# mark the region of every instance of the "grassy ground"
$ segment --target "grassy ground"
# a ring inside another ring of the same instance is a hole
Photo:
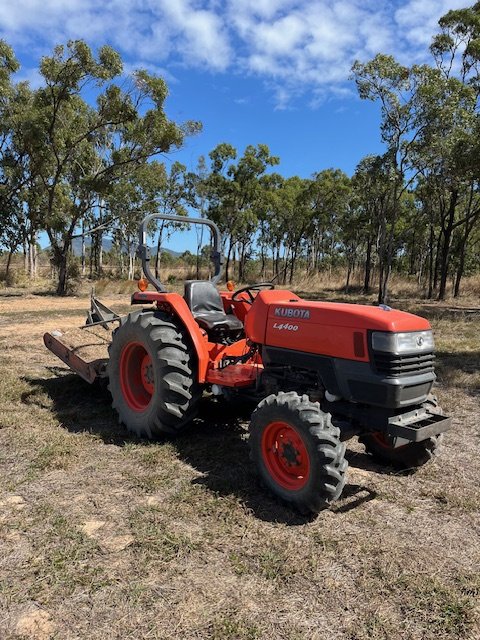
[[[440,457],[413,475],[402,475],[373,464],[356,441],[349,443],[349,480],[343,497],[333,508],[310,520],[284,509],[258,485],[248,458],[245,418],[205,400],[199,420],[177,441],[149,443],[132,438],[117,423],[106,394],[71,374],[42,344],[43,331],[81,325],[88,302],[85,298],[60,299],[3,290],[0,301],[0,639],[31,639],[243,639],[434,640],[480,638],[480,427],[480,315],[403,299],[395,305],[429,316],[436,332],[440,383],[436,390],[446,411],[454,416],[455,428],[446,437]],[[124,312],[127,295],[107,295],[105,302]]]

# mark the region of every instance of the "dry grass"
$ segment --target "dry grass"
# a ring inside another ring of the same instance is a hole
[[[9,278],[8,291],[18,292],[26,290],[54,294],[57,283],[52,277],[52,270],[45,255],[41,257],[38,269],[38,276],[33,282],[24,270],[22,256],[16,255],[13,260]],[[331,297],[341,298],[345,292],[346,276],[346,269],[341,267],[333,269],[327,268],[314,275],[296,269],[294,286],[296,291],[320,291]],[[95,280],[90,280],[86,277],[77,282],[72,282],[72,287],[76,294],[84,295],[94,287],[98,295],[127,295],[136,289],[136,283],[116,277],[117,269],[107,264],[104,268],[105,277]],[[389,289],[393,298],[426,298],[426,282],[419,283],[416,276],[393,273],[390,279]],[[478,303],[480,299],[480,274],[462,277],[461,288],[461,298],[453,299],[453,280],[448,280],[446,294],[453,304],[463,306]],[[183,280],[196,278],[195,266],[178,265],[161,265],[161,279],[169,288],[183,293]],[[363,287],[363,269],[357,269],[352,273],[348,294],[359,294]],[[371,286],[372,294],[362,298],[376,300],[376,290],[378,286],[378,274],[375,268],[372,272]],[[269,281],[273,274],[268,271],[264,277],[253,269],[249,274],[249,282],[265,280]],[[5,260],[0,257],[0,287],[5,285]],[[200,278],[209,277],[211,270],[204,265],[200,271]],[[236,281],[235,274],[230,273],[230,277]]]
[[[146,442],[131,437],[117,423],[105,391],[91,387],[72,374],[42,346],[43,330],[81,325],[87,298],[56,299],[37,295],[10,296],[0,295],[0,639],[123,640],[131,638],[245,640],[266,639],[410,640],[479,639],[480,565],[480,452],[479,405],[480,317],[405,299],[396,305],[428,314],[436,331],[441,382],[437,390],[445,410],[454,416],[455,429],[446,436],[441,457],[414,475],[400,475],[371,463],[357,442],[349,443],[350,473],[344,497],[331,509],[310,520],[284,509],[258,485],[248,458],[245,418],[224,406],[205,401],[199,419],[176,442]],[[105,303],[125,312],[127,296],[107,295]]]

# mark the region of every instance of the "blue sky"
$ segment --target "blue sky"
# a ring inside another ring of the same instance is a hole
[[[178,121],[189,119],[201,120],[204,128],[201,134],[188,140],[184,148],[170,157],[183,162],[193,170],[200,155],[207,154],[219,142],[230,142],[241,151],[248,144],[266,143],[281,160],[278,170],[286,176],[297,174],[303,177],[329,167],[339,167],[351,175],[362,156],[381,151],[378,106],[358,100],[353,83],[347,78],[354,59],[366,61],[379,52],[394,54],[405,65],[428,60],[428,47],[439,17],[450,9],[468,6],[468,0],[280,0],[99,0],[0,0],[0,36],[13,46],[22,66],[18,79],[29,79],[34,87],[38,82],[37,64],[40,57],[50,52],[54,44],[65,42],[69,39],[84,38],[94,49],[106,43],[112,45],[123,55],[126,74],[139,67],[160,74],[168,81],[170,93],[166,106],[168,115]]]

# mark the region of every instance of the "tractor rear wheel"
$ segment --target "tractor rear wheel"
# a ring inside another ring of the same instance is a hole
[[[442,434],[428,438],[422,441],[409,443],[398,447],[393,447],[392,443],[384,433],[377,432],[363,434],[359,437],[359,441],[364,444],[366,452],[371,455],[374,460],[383,463],[387,463],[398,468],[407,470],[422,466],[432,459],[437,453],[438,448],[443,439]],[[430,396],[422,406],[426,408],[432,413],[443,415],[442,411],[438,405],[436,397]]]
[[[250,427],[250,442],[251,456],[264,483],[270,490],[288,504],[292,505],[302,512],[317,512],[327,507],[341,495],[345,482],[345,475],[348,464],[344,457],[346,447],[340,440],[340,430],[331,424],[331,415],[321,411],[318,403],[312,403],[306,395],[300,397],[296,392],[280,393],[269,396],[260,403],[252,416]]]
[[[183,328],[170,318],[153,312],[138,312],[130,314],[124,318],[121,325],[114,333],[109,349],[108,375],[109,379],[108,387],[112,397],[112,405],[118,413],[120,421],[131,431],[138,435],[150,438],[163,434],[175,435],[193,419],[202,388],[196,381],[194,358]]]

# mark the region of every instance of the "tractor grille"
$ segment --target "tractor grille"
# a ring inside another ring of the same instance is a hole
[[[434,368],[434,361],[435,357],[433,352],[417,354],[401,355],[374,352],[373,357],[374,366],[378,372],[390,377],[397,377],[423,374],[433,372]]]

